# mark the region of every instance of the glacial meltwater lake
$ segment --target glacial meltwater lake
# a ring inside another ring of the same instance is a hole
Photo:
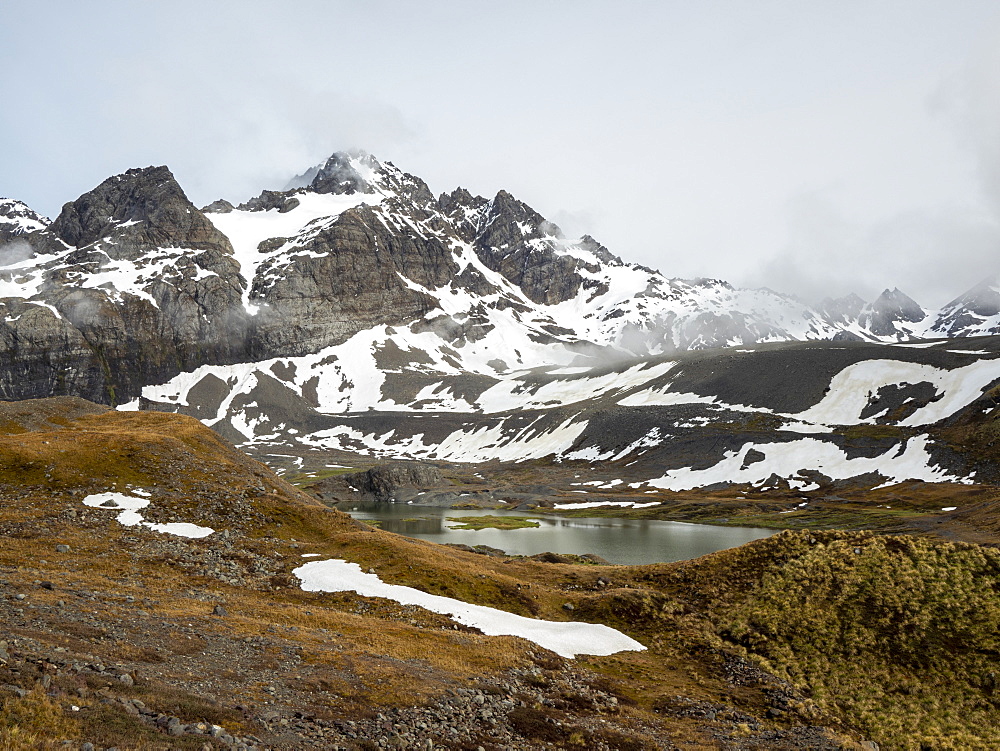
[[[458,509],[390,503],[354,503],[338,507],[360,520],[375,520],[383,530],[438,543],[458,543],[472,546],[487,545],[513,554],[530,555],[546,552],[578,554],[595,554],[615,564],[631,565],[686,560],[775,534],[777,530],[741,527],[728,527],[667,521],[612,518],[573,518],[534,514],[529,511],[508,511],[488,509]],[[538,528],[463,530],[450,528],[448,517],[465,517],[487,515],[537,518]]]

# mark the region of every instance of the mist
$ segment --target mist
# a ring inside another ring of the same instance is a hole
[[[34,250],[26,241],[20,240],[14,240],[4,244],[0,244],[0,269],[7,269],[21,265],[34,256]]]

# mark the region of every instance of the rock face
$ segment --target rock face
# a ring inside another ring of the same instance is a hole
[[[416,490],[437,487],[445,484],[439,470],[433,465],[417,462],[395,462],[374,467],[364,472],[343,475],[338,478],[338,485],[344,483],[365,496],[384,502],[396,499],[400,489]],[[322,491],[322,486],[317,489]]]
[[[459,272],[452,255],[438,238],[391,232],[367,205],[345,211],[337,221],[320,230],[295,250],[301,254],[282,267],[283,259],[261,266],[251,292],[253,299],[260,301],[262,311],[255,322],[255,350],[264,356],[303,355],[342,342],[360,330],[383,324],[397,324],[421,319],[436,306],[436,300],[405,282],[404,277],[423,287],[432,288],[444,286]]]
[[[168,169],[161,167],[133,170],[110,179],[65,207],[48,228],[23,233],[18,238],[29,250],[17,270],[2,272],[20,296],[0,299],[0,342],[9,356],[9,366],[0,371],[0,394],[9,399],[69,394],[116,404],[135,396],[143,384],[163,379],[207,361],[235,362],[248,357],[249,320],[240,301],[244,284],[229,241],[190,203]]]

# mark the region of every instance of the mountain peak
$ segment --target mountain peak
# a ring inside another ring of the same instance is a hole
[[[896,315],[902,320],[917,322],[925,317],[926,313],[918,303],[896,287],[891,290],[885,289],[872,304],[872,310],[890,312]]]
[[[5,243],[21,235],[38,230],[43,229],[50,224],[50,220],[34,211],[23,202],[13,199],[0,197],[0,243]]]
[[[321,165],[317,167],[309,186],[314,192],[343,195],[351,195],[357,193],[371,194],[376,192],[377,185],[382,182],[379,177],[383,167],[373,155],[363,151],[335,152]]]
[[[187,198],[171,172],[166,166],[152,166],[143,168],[135,168],[109,178],[75,201],[65,204],[59,215],[48,228],[66,244],[81,247],[87,245],[104,236],[112,226],[125,222],[145,221],[162,206],[180,201],[187,204]]]

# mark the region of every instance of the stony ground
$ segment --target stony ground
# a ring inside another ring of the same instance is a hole
[[[0,649],[0,748],[196,749],[215,748],[300,749],[444,748],[469,750],[564,748],[620,749],[865,748],[862,734],[838,717],[818,710],[806,695],[719,648],[702,608],[648,590],[641,569],[482,555],[411,540],[368,527],[312,499],[229,446],[192,418],[158,413],[118,413],[60,401],[1,413],[7,433],[0,433]],[[487,637],[440,614],[352,593],[304,593],[292,571],[306,554],[351,560],[393,583],[549,620],[605,621],[640,640],[648,650],[566,660],[521,638]],[[117,522],[115,511],[85,506],[87,495],[112,490],[149,492],[145,518],[159,523],[186,521],[215,529],[209,537],[191,540]]]

